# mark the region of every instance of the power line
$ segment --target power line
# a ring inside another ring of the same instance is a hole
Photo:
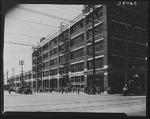
[[[22,34],[16,33],[4,32],[10,34],[14,34],[24,36],[36,38],[40,38],[42,37],[31,36]]]
[[[53,15],[42,12],[35,10],[23,7],[19,6],[16,6],[16,8],[24,10],[30,12],[41,15],[53,18],[65,21],[70,22],[71,20],[64,18]]]
[[[9,18],[19,20],[28,22],[38,24],[48,26],[55,27],[56,29],[56,26],[45,24],[33,21],[27,20],[22,19],[14,17],[6,16],[6,18]]]
[[[20,45],[28,46],[35,47],[35,45],[24,44],[12,42],[4,41],[4,43],[7,43]]]
[[[59,12],[61,11],[53,10],[48,8],[42,7],[44,6],[40,6],[43,8],[51,11],[55,11],[60,13],[72,16],[74,15],[63,13],[65,12]]]

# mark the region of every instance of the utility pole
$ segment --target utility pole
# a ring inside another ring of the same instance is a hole
[[[12,68],[13,74],[13,87],[14,85],[14,68]]]
[[[85,7],[83,11],[83,14],[87,14],[86,13],[91,11],[91,7],[93,11],[92,12],[92,25],[93,31],[92,29],[93,37],[92,43],[93,47],[92,55],[93,57],[93,82],[92,87],[94,91],[93,92],[94,96],[95,94],[95,37],[94,33],[95,33],[94,27],[95,21],[94,21],[95,7],[94,9],[95,5],[85,5]]]
[[[21,87],[25,86],[24,85],[23,76],[23,69],[24,61],[23,60],[19,60],[19,65],[23,66],[22,67],[22,76],[21,83]]]
[[[6,72],[7,78],[7,86],[8,84],[8,71]]]
[[[95,41],[94,28],[94,5],[92,5],[93,12],[91,13],[93,13],[92,18],[93,16],[92,28],[93,26],[93,40],[91,41],[93,41],[92,45],[93,43],[93,93],[95,96]]]

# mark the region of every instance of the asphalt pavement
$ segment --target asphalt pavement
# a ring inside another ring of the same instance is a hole
[[[10,95],[6,90],[4,93],[4,108],[5,112],[10,111],[29,112],[83,112],[110,113],[124,113],[128,115],[129,116],[146,116],[146,96],[124,96],[119,94],[113,95],[115,94],[103,94],[105,93],[94,95],[88,95],[82,92],[79,94],[75,92],[76,93],[56,93],[58,92],[50,93],[43,93],[23,94],[17,94],[13,92]]]

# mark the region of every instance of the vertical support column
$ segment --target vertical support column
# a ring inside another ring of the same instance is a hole
[[[87,87],[87,57],[88,59],[87,54],[87,28],[86,17],[85,15],[84,22],[84,73],[85,71],[84,78],[84,86]]]
[[[38,89],[38,80],[36,80],[36,89]]]
[[[71,87],[71,35],[70,22],[69,24],[68,32],[69,38],[69,75],[68,73],[69,77],[69,83],[68,81],[69,85],[68,83],[69,87]]]
[[[51,88],[50,82],[51,80],[49,78],[49,88]]]
[[[104,40],[103,49],[104,47],[104,55],[103,64],[105,69],[104,72],[104,92],[107,91],[108,87],[108,70],[107,72],[108,64],[108,42],[107,27],[107,12],[108,14],[107,10],[107,6],[105,5],[103,5],[103,10],[102,8],[103,16],[103,22],[104,20],[103,25],[105,26],[103,26]]]

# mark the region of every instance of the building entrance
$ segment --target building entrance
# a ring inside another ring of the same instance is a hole
[[[50,89],[51,87],[54,91],[54,88],[57,88],[57,79],[51,79],[50,82]]]
[[[103,91],[104,93],[104,75],[100,74],[98,75],[96,75],[95,78],[95,85],[96,87],[100,87],[102,93]],[[88,75],[87,78],[87,87],[92,87],[93,85],[93,75]]]

